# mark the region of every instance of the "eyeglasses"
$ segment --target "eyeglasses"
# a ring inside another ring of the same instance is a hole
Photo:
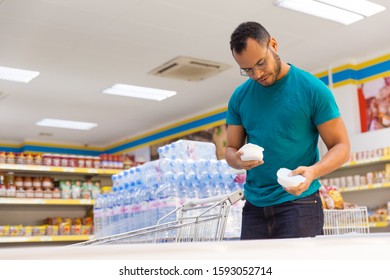
[[[267,67],[267,58],[269,47],[269,42],[268,40],[266,53],[263,58],[258,61],[252,68],[240,68],[240,74],[243,76],[253,76],[254,74],[254,69],[264,71]]]

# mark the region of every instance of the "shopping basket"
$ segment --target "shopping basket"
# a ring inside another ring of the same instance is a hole
[[[243,198],[243,192],[238,190],[229,194],[207,198],[191,200],[172,211],[160,219],[155,226],[148,227],[114,235],[98,238],[75,244],[77,246],[109,244],[125,244],[183,242],[192,242],[219,241],[223,240],[230,207],[232,205]],[[175,221],[168,221],[174,217]]]
[[[365,234],[369,233],[369,227],[368,218],[367,207],[362,206],[355,208],[337,210],[339,209],[324,209],[324,235],[331,235],[354,234]]]

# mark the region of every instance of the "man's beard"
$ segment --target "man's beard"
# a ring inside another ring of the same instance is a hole
[[[273,78],[274,80],[272,84],[274,84],[276,82],[281,71],[281,60],[278,54],[274,52],[271,50],[273,57],[275,61],[275,67],[273,75]]]
[[[281,60],[277,53],[276,53],[271,50],[273,56],[274,62],[275,60],[274,67],[274,68],[270,75],[270,76],[272,79],[272,80],[269,84],[265,84],[259,81],[256,82],[260,83],[263,87],[269,87],[273,85],[276,82],[281,71]]]
[[[271,50],[272,55],[275,62],[274,65],[274,69],[272,75],[272,82],[268,85],[266,87],[272,86],[277,80],[281,71],[281,60],[278,54]]]

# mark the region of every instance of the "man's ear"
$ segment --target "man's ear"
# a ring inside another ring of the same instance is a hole
[[[276,53],[278,50],[278,44],[275,38],[273,37],[271,37],[270,40],[270,45],[269,45]]]

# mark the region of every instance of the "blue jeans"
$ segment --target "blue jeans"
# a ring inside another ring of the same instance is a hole
[[[324,217],[320,195],[318,191],[315,193],[303,198],[276,205],[264,207],[257,207],[247,201],[243,207],[241,237],[242,240],[253,239],[287,238],[312,237],[319,235],[323,235],[323,229]]]

